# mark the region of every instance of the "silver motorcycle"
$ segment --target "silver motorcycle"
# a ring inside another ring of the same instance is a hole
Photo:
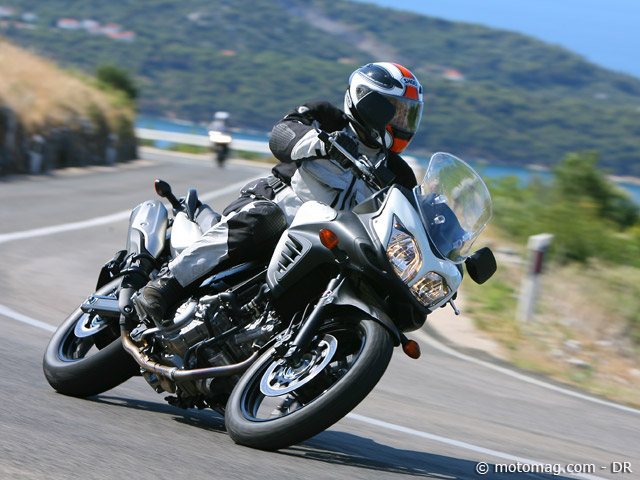
[[[151,200],[138,205],[131,214],[127,246],[102,268],[96,290],[57,328],[44,354],[44,373],[50,385],[60,393],[78,397],[96,396],[140,373],[157,393],[168,393],[168,403],[183,408],[210,408],[224,415],[227,432],[236,443],[271,451],[298,443],[328,428],[356,407],[378,383],[391,359],[393,347],[400,346],[413,359],[420,355],[418,344],[404,335],[421,327],[431,312],[454,302],[465,270],[472,280],[483,284],[496,270],[495,258],[487,247],[472,253],[472,245],[493,215],[488,189],[478,174],[462,160],[445,152],[433,154],[422,181],[413,191],[396,185],[379,188],[375,167],[365,158],[352,158],[357,173],[377,191],[350,211],[339,211],[315,200],[302,205],[291,225],[280,236],[271,255],[238,265],[223,265],[172,307],[167,317],[156,323],[137,315],[133,299],[139,289],[156,276],[166,264],[219,219],[219,215],[198,200],[196,190],[177,200],[166,182],[156,181],[156,192],[172,204],[172,218],[162,201]]]

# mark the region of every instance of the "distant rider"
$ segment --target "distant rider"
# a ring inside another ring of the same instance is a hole
[[[350,209],[373,193],[364,181],[354,175],[342,153],[332,145],[328,147],[318,136],[319,131],[326,131],[353,156],[364,155],[375,164],[386,155],[385,164],[389,171],[389,183],[396,183],[412,189],[417,182],[413,171],[400,156],[417,131],[422,115],[422,87],[415,76],[403,66],[393,63],[370,63],[351,73],[342,111],[324,100],[305,103],[292,110],[273,127],[269,143],[271,151],[280,162],[272,170],[272,175],[246,185],[238,198],[224,210],[222,220],[168,264],[168,269],[141,289],[135,301],[139,312],[160,324],[170,305],[187,295],[187,289],[221,265],[232,265],[262,257],[273,250],[281,234],[291,222],[301,204],[310,200],[320,201],[337,209]],[[388,125],[383,138],[372,127],[365,113],[358,108],[362,99],[371,92],[378,92],[395,107],[396,113]]]
[[[211,122],[208,127],[208,131],[211,132],[227,133],[228,129],[228,123],[230,119],[230,114],[225,111],[217,111],[214,115]]]
[[[212,121],[208,127],[208,131],[212,150],[215,155],[215,159],[219,167],[222,167],[229,153],[229,146],[231,139],[229,132],[230,128],[229,129],[230,114],[225,111],[219,111],[214,114]]]

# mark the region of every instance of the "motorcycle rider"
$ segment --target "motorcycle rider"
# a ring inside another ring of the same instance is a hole
[[[217,132],[226,133],[228,129],[228,123],[230,118],[230,114],[225,111],[217,111],[213,116],[212,120],[208,127],[208,131],[213,131]]]
[[[273,127],[269,143],[271,151],[280,162],[272,170],[272,175],[246,185],[238,198],[224,210],[222,219],[172,261],[166,270],[140,290],[134,301],[140,314],[160,323],[171,305],[186,295],[190,286],[222,264],[236,264],[263,255],[274,248],[281,234],[291,222],[301,204],[309,200],[321,201],[337,209],[349,209],[375,192],[354,173],[344,155],[332,144],[328,146],[318,135],[322,131],[326,132],[353,156],[364,155],[375,165],[382,160],[380,171],[388,184],[395,183],[412,189],[417,183],[414,173],[400,155],[415,135],[422,116],[422,87],[416,77],[407,69],[399,64],[382,62],[368,64],[352,72],[345,95],[344,111],[325,101],[314,101],[303,104],[292,110]],[[362,99],[375,91],[394,106],[395,113],[382,136],[372,125],[363,108],[359,109]]]

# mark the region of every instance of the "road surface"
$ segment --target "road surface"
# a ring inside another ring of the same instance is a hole
[[[0,479],[277,479],[402,479],[412,477],[435,479],[603,478],[629,480],[640,477],[640,412],[496,367],[446,349],[422,331],[409,335],[422,344],[423,356],[413,361],[397,350],[385,376],[372,393],[352,414],[321,434],[301,444],[273,454],[236,446],[227,435],[222,418],[210,411],[184,411],[170,406],[139,377],[91,399],[76,399],[56,394],[42,375],[41,359],[52,330],[93,290],[100,267],[125,245],[129,209],[154,195],[153,180],[160,177],[171,183],[178,196],[195,187],[219,211],[231,200],[244,182],[267,173],[266,167],[231,161],[223,170],[199,157],[173,155],[143,150],[142,160],[119,166],[66,170],[46,176],[0,178],[0,411]]]

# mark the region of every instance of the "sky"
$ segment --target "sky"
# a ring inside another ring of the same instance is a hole
[[[566,48],[603,67],[640,77],[640,0],[354,0],[451,20],[476,23],[523,33]]]

